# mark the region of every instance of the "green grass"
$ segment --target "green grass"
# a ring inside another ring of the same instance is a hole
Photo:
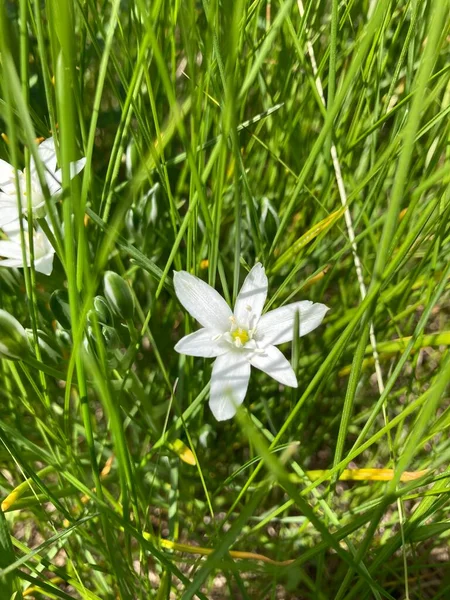
[[[21,169],[38,153],[34,138],[56,135],[64,192],[51,214],[57,256],[52,276],[0,267],[0,305],[30,331],[31,356],[0,362],[0,492],[4,513],[0,511],[0,598],[73,598],[86,600],[167,598],[436,599],[448,597],[449,490],[450,275],[449,46],[449,0],[335,0],[267,2],[185,2],[21,0],[0,5],[0,157]],[[211,361],[177,355],[174,344],[198,326],[176,300],[172,271],[184,269],[201,277],[233,303],[246,272],[259,260],[269,273],[269,308],[305,298],[331,307],[321,327],[282,349],[295,366],[299,389],[285,388],[254,369],[243,409],[232,421],[216,423],[207,406]],[[106,271],[114,271],[129,281],[136,305],[133,319],[110,318],[108,330],[94,308]],[[71,181],[69,163],[86,155],[86,169]],[[63,289],[64,319],[51,295]],[[369,469],[348,482],[348,469]],[[385,481],[377,480],[378,469],[389,469]],[[407,472],[427,471],[410,480]]]

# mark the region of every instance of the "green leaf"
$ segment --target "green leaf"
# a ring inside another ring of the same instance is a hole
[[[14,563],[15,557],[7,523],[5,516],[1,508],[0,509],[0,597],[8,600],[12,595],[14,591],[14,584],[15,578],[13,574],[9,573],[2,576],[1,571]]]

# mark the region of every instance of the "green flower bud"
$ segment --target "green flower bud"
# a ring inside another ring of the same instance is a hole
[[[92,327],[88,326],[87,329],[87,334],[88,335],[84,336],[83,343],[83,347],[85,351],[88,355],[92,355],[96,356],[96,354],[90,342],[94,342],[95,345],[95,338],[93,332]]]
[[[4,310],[0,309],[0,355],[12,359],[24,360],[29,353],[30,349],[26,332],[22,326],[14,317]]]
[[[50,298],[50,308],[55,317],[62,327],[67,330],[71,329],[70,307],[69,303],[68,294],[66,290],[62,289],[54,291]]]
[[[69,332],[63,329],[58,328],[55,332],[55,337],[57,341],[59,347],[61,351],[65,354],[69,352],[72,348],[72,340]]]
[[[106,325],[102,327],[102,334],[105,342],[106,348],[108,352],[116,350],[120,345],[120,340],[116,330],[112,327]]]
[[[130,287],[126,281],[116,273],[111,271],[107,271],[104,276],[104,286],[105,296],[111,308],[115,314],[125,321],[133,318],[134,312],[134,302]]]
[[[113,322],[113,316],[110,308],[103,296],[95,296],[93,303],[95,312],[97,316],[98,322],[104,325],[111,325]]]
[[[40,349],[42,361],[46,363],[51,362],[58,364],[61,359],[61,354],[58,347],[55,343],[53,338],[43,331],[38,329],[37,331],[38,337],[38,344]],[[34,337],[33,332],[30,328],[26,330],[30,345],[34,343]]]
[[[101,340],[107,355],[111,357],[116,349],[119,348],[121,344],[119,336],[114,328],[107,326],[102,326],[100,332]],[[88,353],[98,357],[97,347],[98,339],[94,330],[94,327],[88,325],[87,330],[87,334],[84,340],[84,348]]]
[[[131,179],[135,173],[138,167],[139,161],[139,154],[135,143],[132,139],[127,147],[125,156],[126,158],[126,175],[128,179]]]

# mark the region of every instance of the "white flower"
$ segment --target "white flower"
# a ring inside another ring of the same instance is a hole
[[[3,232],[8,235],[8,240],[0,240],[0,267],[7,267],[24,268],[22,252],[19,221],[17,220],[9,224],[3,226]],[[39,227],[33,230],[34,266],[36,271],[46,275],[50,275],[53,269],[53,261],[55,251],[42,229]],[[30,266],[30,256],[28,236],[28,227],[26,221],[23,221],[26,250],[27,265]]]
[[[239,405],[243,402],[247,391],[251,367],[256,367],[284,385],[297,388],[297,381],[294,371],[285,357],[275,346],[293,340],[295,316],[299,312],[300,336],[305,335],[320,325],[328,308],[323,304],[301,301],[278,308],[262,315],[262,310],[267,296],[268,282],[263,265],[257,263],[248,274],[238,295],[233,312],[219,293],[200,279],[184,271],[174,273],[175,291],[182,305],[203,327],[199,330],[182,338],[175,346],[176,352],[199,357],[216,357],[213,367],[209,405],[217,421],[225,420],[234,416]]]
[[[0,228],[18,219],[19,215],[16,182],[16,176],[14,167],[5,161],[0,159]],[[61,190],[61,184],[62,176],[61,169],[56,169],[57,160],[53,137],[43,141],[38,148],[38,154],[43,164],[46,182],[51,196],[56,196]],[[30,186],[33,215],[42,218],[45,214],[45,200],[33,156],[30,160]],[[26,168],[22,171],[17,172],[23,214],[27,213],[27,201]],[[83,158],[70,165],[71,179],[84,168],[87,159]]]

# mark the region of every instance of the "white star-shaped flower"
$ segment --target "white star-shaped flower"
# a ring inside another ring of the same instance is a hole
[[[14,167],[5,161],[0,159],[0,229],[19,218],[19,214],[16,181],[16,175]],[[57,169],[57,160],[53,136],[42,142],[38,148],[38,154],[43,164],[46,182],[51,196],[56,196],[60,193],[62,177],[61,169]],[[30,185],[33,216],[38,218],[45,216],[45,200],[34,160],[31,156],[30,163]],[[22,171],[17,172],[23,214],[27,214],[27,203],[26,168]],[[71,179],[84,168],[87,159],[83,158],[70,164]]]
[[[24,268],[23,260],[19,220],[3,226],[4,233],[8,236],[8,240],[0,240],[0,267],[19,268]],[[53,269],[53,262],[55,251],[43,230],[38,226],[33,232],[34,267],[36,271],[46,275],[50,275]],[[25,240],[27,263],[29,267],[31,261],[28,238],[28,226],[26,221],[23,221]]]
[[[305,335],[320,325],[328,309],[325,305],[308,301],[302,301],[283,306],[262,315],[268,288],[268,280],[263,266],[258,262],[248,274],[238,295],[233,311],[218,292],[200,279],[184,271],[174,273],[175,290],[179,300],[186,310],[202,325],[201,329],[182,338],[174,347],[178,353],[205,358],[216,357],[212,372],[209,405],[216,419],[220,421],[232,418],[246,395],[252,365],[286,386],[297,387],[297,380],[291,365],[276,346],[293,340],[295,316],[299,312],[300,336]]]

